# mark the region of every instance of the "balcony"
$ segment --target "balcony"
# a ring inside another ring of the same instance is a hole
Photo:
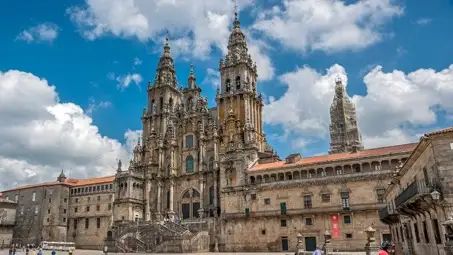
[[[399,222],[399,216],[398,214],[390,204],[388,204],[388,205],[380,209],[379,212],[380,219],[383,223],[391,225],[392,224]]]
[[[429,207],[432,202],[431,192],[435,190],[440,190],[440,186],[438,180],[428,180],[430,181],[422,180],[415,180],[406,188],[395,198],[395,206],[397,211],[402,214],[409,216],[413,216],[419,212],[425,210]]]

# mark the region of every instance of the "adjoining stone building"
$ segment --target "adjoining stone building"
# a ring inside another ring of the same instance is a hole
[[[104,241],[112,221],[111,204],[113,200],[113,177],[108,177],[88,179],[67,179],[62,170],[56,181],[24,186],[4,191],[3,196],[13,200],[17,203],[17,212],[15,218],[16,224],[14,228],[13,242],[20,244],[33,244],[37,245],[42,241],[75,241],[80,248],[98,248]]]
[[[4,197],[2,193],[0,193],[0,247],[2,248],[11,246],[13,235],[13,229],[16,222],[16,210],[17,204],[13,201],[9,200],[8,198]]]
[[[408,158],[405,163],[401,165],[394,171],[391,183],[385,194],[387,205],[379,213],[381,221],[389,225],[395,243],[397,247],[398,254],[410,254],[414,255],[431,254],[446,254],[443,248],[446,244],[446,237],[453,238],[453,233],[448,233],[442,224],[449,218],[453,216],[453,193],[452,186],[453,164],[453,127],[425,134],[413,152]]]

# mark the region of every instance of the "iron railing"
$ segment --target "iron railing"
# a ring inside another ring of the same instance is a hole
[[[409,200],[419,195],[421,195],[430,194],[434,189],[438,189],[439,187],[439,183],[437,179],[427,180],[423,179],[421,180],[416,180],[414,181],[398,195],[395,199],[395,206],[398,207]]]

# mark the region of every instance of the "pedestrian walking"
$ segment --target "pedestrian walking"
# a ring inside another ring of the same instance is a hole
[[[9,251],[9,255],[13,255],[13,250],[10,246]]]
[[[104,255],[108,255],[108,248],[106,244],[103,249]]]
[[[26,247],[25,254],[28,255],[29,255],[29,251],[28,244]]]
[[[54,250],[52,250],[51,255],[56,255],[56,251]]]
[[[42,249],[39,249],[38,254],[39,255],[43,255]]]

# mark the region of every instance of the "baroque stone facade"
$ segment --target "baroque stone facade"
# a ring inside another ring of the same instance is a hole
[[[363,250],[366,240],[365,229],[372,224],[377,231],[377,241],[392,238],[388,227],[379,221],[378,210],[384,206],[384,193],[396,167],[400,166],[411,154],[417,144],[408,144],[371,149],[363,149],[355,108],[347,96],[344,86],[340,80],[335,80],[335,94],[331,108],[331,147],[327,155],[309,157],[293,154],[282,160],[266,142],[262,121],[263,98],[257,91],[257,68],[248,51],[245,37],[236,14],[228,45],[228,54],[218,62],[221,82],[216,95],[216,107],[208,108],[207,99],[202,97],[192,65],[186,86],[179,86],[169,43],[165,42],[154,79],[147,87],[147,106],[142,113],[143,132],[135,148],[128,168],[124,170],[120,160],[115,176],[82,180],[67,179],[62,172],[56,182],[21,187],[4,192],[11,198],[15,197],[21,211],[16,217],[17,224],[15,238],[29,243],[44,240],[75,240],[77,247],[96,248],[104,245],[104,240],[121,251],[137,250],[156,251],[203,251],[207,249],[225,251],[272,251],[295,250],[297,233],[302,233],[307,251],[322,244],[326,230],[334,234],[331,243],[332,249],[347,250]],[[32,222],[33,228],[25,228]]]
[[[381,221],[389,225],[398,255],[407,254],[451,254],[443,250],[444,246],[449,246],[452,253],[453,233],[452,224],[444,226],[445,222],[453,217],[453,197],[451,179],[453,171],[453,127],[442,130],[433,132],[423,136],[414,151],[404,164],[395,169],[391,183],[385,194],[387,205],[379,211]]]

